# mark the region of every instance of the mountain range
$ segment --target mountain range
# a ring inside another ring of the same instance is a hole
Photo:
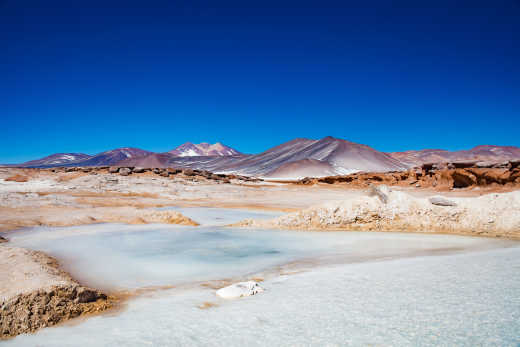
[[[400,171],[426,163],[465,161],[487,161],[498,162],[520,158],[520,147],[483,145],[468,150],[454,151],[431,149],[386,153],[378,151],[368,146],[329,136],[318,140],[299,138],[284,143],[258,154],[244,154],[219,142],[213,144],[205,143],[195,144],[187,142],[168,152],[156,153],[136,148],[123,147],[93,155],[78,153],[59,153],[13,166],[24,167],[91,166],[113,166],[170,167],[201,169],[219,173],[234,173],[251,176],[270,178],[290,179],[308,177],[343,175],[361,171],[370,172]]]

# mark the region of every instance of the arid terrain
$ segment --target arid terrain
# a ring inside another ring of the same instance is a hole
[[[0,233],[2,244],[0,251],[2,314],[2,338],[37,330],[85,314],[99,312],[113,307],[118,298],[111,293],[103,293],[83,286],[58,267],[57,261],[42,253],[10,246],[8,236],[27,227],[58,227],[105,223],[146,224],[158,223],[197,226],[200,222],[177,211],[162,208],[171,206],[182,207],[217,207],[277,211],[281,216],[263,220],[248,219],[232,224],[236,227],[274,229],[349,231],[393,231],[419,233],[442,233],[492,237],[516,240],[520,239],[520,194],[519,161],[498,165],[469,163],[447,166],[426,164],[419,168],[398,172],[364,173],[289,181],[263,180],[238,175],[214,174],[210,172],[190,169],[115,167],[79,167],[39,169],[21,168],[0,168]]]

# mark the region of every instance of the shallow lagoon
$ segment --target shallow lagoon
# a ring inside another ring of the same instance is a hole
[[[85,345],[111,346],[116,345],[348,345],[517,345],[520,316],[520,250],[514,242],[454,236],[387,233],[299,232],[230,229],[215,226],[209,213],[204,227],[187,227],[156,225],[125,225],[103,224],[70,228],[37,228],[9,235],[13,244],[44,251],[56,257],[74,277],[91,286],[113,290],[172,285],[174,289],[153,291],[129,301],[123,311],[79,321],[10,340],[7,344],[52,346]],[[214,290],[199,283],[227,278],[242,280],[250,276],[265,277],[263,284],[267,291],[257,296],[231,301],[216,298]],[[205,213],[203,208],[182,212],[191,217]],[[233,214],[226,210],[225,223],[233,222]],[[200,308],[205,302],[216,306],[206,309]],[[247,217],[240,211],[239,219]]]

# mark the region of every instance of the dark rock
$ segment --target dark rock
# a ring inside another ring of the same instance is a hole
[[[0,237],[0,243],[5,243],[9,241],[5,238],[1,236]]]
[[[476,165],[476,161],[462,161],[458,162],[454,162],[452,163],[453,165],[456,169],[461,168],[470,168],[475,166]]]
[[[194,170],[190,169],[184,169],[183,171],[184,175],[189,176],[195,176],[196,174]]]
[[[520,167],[520,159],[516,160],[511,160],[509,163],[511,164],[511,168],[516,168]]]
[[[95,301],[99,298],[100,294],[96,291],[88,288],[82,287],[80,287],[76,289],[76,297],[75,301],[79,303],[86,303]]]
[[[118,173],[120,169],[119,167],[110,167],[108,170],[109,173]]]
[[[475,176],[471,173],[464,170],[458,169],[456,169],[452,174],[453,183],[453,187],[456,188],[465,188],[476,184],[477,180]]]

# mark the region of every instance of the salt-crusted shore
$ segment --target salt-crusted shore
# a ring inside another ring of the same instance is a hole
[[[0,339],[6,339],[20,334],[33,332],[41,328],[54,325],[69,319],[83,315],[101,312],[112,307],[115,299],[104,294],[97,290],[80,285],[66,273],[60,269],[56,260],[40,252],[2,245],[0,249]]]
[[[520,239],[520,192],[498,193],[469,198],[452,197],[448,199],[439,196],[427,197],[416,197],[400,191],[392,191],[385,186],[375,187],[370,194],[339,202],[330,202],[287,214],[271,220],[255,220],[249,219],[232,225],[240,227],[310,230],[382,231],[390,231],[459,234],[474,236],[503,237],[513,239]]]
[[[59,268],[56,261],[42,253],[11,247],[1,232],[36,226],[69,226],[107,222],[135,224],[158,223],[176,224],[196,226],[197,222],[176,211],[156,209],[165,206],[198,206],[260,209],[281,211],[288,213],[272,220],[246,220],[233,225],[245,227],[304,230],[391,231],[445,233],[520,239],[520,191],[484,194],[477,189],[443,192],[441,197],[437,197],[438,192],[411,188],[375,188],[368,192],[364,189],[347,189],[342,186],[317,184],[313,186],[251,181],[236,179],[227,182],[200,177],[177,175],[173,177],[153,176],[147,173],[125,176],[115,175],[103,170],[88,172],[58,172],[0,168],[0,298],[1,302],[0,337],[7,338],[56,324],[84,314],[100,312],[111,307],[114,299],[94,289],[83,287]],[[16,176],[14,181],[5,179]]]

